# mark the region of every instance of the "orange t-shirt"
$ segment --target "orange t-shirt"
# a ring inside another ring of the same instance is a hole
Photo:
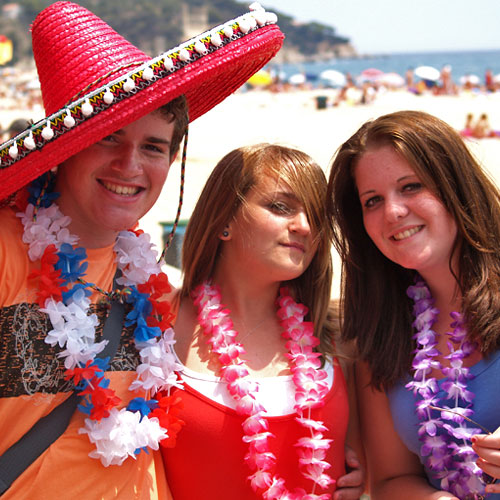
[[[64,367],[57,355],[61,348],[44,343],[45,335],[51,328],[47,315],[40,312],[36,300],[37,282],[27,279],[28,274],[40,264],[29,262],[27,247],[22,241],[23,226],[10,208],[2,208],[0,212],[1,229],[0,236],[0,416],[0,454],[27,432],[34,424],[68,396],[73,387],[63,379]],[[87,435],[77,432],[83,426],[85,415],[76,410],[65,433],[43,453],[12,485],[1,500],[72,499],[172,499],[166,483],[160,451],[141,452],[136,459],[129,458],[120,466],[104,467],[101,462],[88,456],[94,448]],[[134,377],[139,358],[135,347],[131,327],[123,330],[118,349],[107,375],[111,382],[110,386],[122,400],[124,407],[131,398],[145,395],[127,390]],[[111,289],[116,266],[112,247],[87,251],[89,265],[85,279],[107,290]],[[106,309],[95,304],[95,311],[101,320],[106,314]],[[99,326],[96,337],[100,336],[103,330]]]

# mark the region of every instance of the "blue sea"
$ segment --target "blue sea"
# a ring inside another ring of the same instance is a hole
[[[305,73],[311,81],[326,69],[334,69],[343,73],[349,73],[354,77],[358,75],[364,70],[370,68],[377,68],[385,73],[394,72],[404,77],[406,71],[410,68],[415,68],[422,65],[435,67],[440,70],[444,65],[450,65],[452,69],[452,76],[455,82],[458,82],[460,77],[473,74],[478,76],[483,84],[485,71],[490,68],[494,76],[500,74],[500,50],[491,50],[487,51],[409,53],[380,55],[353,59],[338,59],[326,62],[313,62],[298,64],[290,64],[274,65],[273,69],[280,72],[286,78],[296,73]]]

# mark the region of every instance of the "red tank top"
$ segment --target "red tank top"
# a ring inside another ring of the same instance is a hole
[[[179,416],[186,424],[179,433],[175,448],[161,448],[169,486],[175,500],[254,500],[263,498],[254,493],[247,478],[251,472],[244,460],[249,446],[242,441],[243,433],[241,424],[245,417],[238,415],[236,411],[212,400],[185,384],[185,390],[176,392],[182,397],[184,408]],[[325,405],[321,408],[313,410],[313,418],[324,422],[329,430],[324,433],[326,438],[333,439],[326,460],[333,466],[326,472],[335,479],[345,474],[344,444],[348,420],[348,400],[345,380],[338,362],[334,360],[334,375],[333,384],[325,399]],[[294,445],[297,439],[306,435],[306,430],[296,422],[294,414],[268,417],[270,431],[275,437],[269,439],[271,450],[277,458],[276,473],[285,480],[287,488],[291,491],[299,487],[311,492],[313,482],[304,478],[299,468],[298,457]],[[335,485],[331,485],[329,493],[335,492]],[[315,493],[327,493],[317,488]]]

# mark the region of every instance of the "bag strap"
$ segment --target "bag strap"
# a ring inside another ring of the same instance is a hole
[[[81,398],[75,391],[67,399],[33,425],[29,431],[0,456],[0,497],[19,476],[53,443],[64,433],[75,410]],[[118,348],[121,336],[125,306],[120,301],[112,300],[109,314],[104,324],[102,338],[109,341],[98,357],[103,358],[109,356],[112,360]]]

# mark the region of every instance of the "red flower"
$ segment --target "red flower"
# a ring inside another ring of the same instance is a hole
[[[142,293],[148,293],[151,299],[155,300],[168,293],[172,290],[172,289],[168,281],[168,276],[164,273],[161,272],[156,275],[151,275],[149,279],[146,283],[140,284],[137,286],[138,290]]]
[[[185,424],[185,422],[178,417],[179,412],[183,409],[183,403],[181,398],[175,394],[168,396],[159,397],[158,402],[158,407],[153,410],[149,415],[149,418],[154,417],[158,418],[161,427],[167,430],[167,437],[161,441],[161,445],[168,448],[175,448],[177,435]]]
[[[152,313],[148,318],[147,322],[148,326],[155,326],[159,327],[163,331],[169,328],[175,316],[171,311],[171,306],[170,302],[163,300],[164,301],[152,300],[150,297],[150,302],[153,308]]]
[[[52,244],[46,248],[41,258],[41,265],[39,270],[34,270],[28,275],[28,279],[34,279],[39,278],[40,283],[39,284],[37,294],[37,302],[40,307],[44,307],[47,299],[52,298],[57,302],[62,302],[62,292],[67,292],[67,287],[63,287],[64,280],[60,278],[61,270],[56,270],[54,267],[58,260],[57,251],[56,247]]]
[[[94,389],[91,394],[91,400],[93,407],[91,411],[90,416],[93,420],[100,420],[109,416],[109,410],[116,406],[121,402],[120,398],[116,396],[113,390],[97,386]]]
[[[74,379],[74,384],[78,385],[82,379],[90,380],[96,376],[96,373],[100,371],[100,369],[98,366],[94,365],[91,366],[93,360],[88,360],[84,367],[76,367],[73,369],[69,369],[65,371],[65,379],[67,380]]]

